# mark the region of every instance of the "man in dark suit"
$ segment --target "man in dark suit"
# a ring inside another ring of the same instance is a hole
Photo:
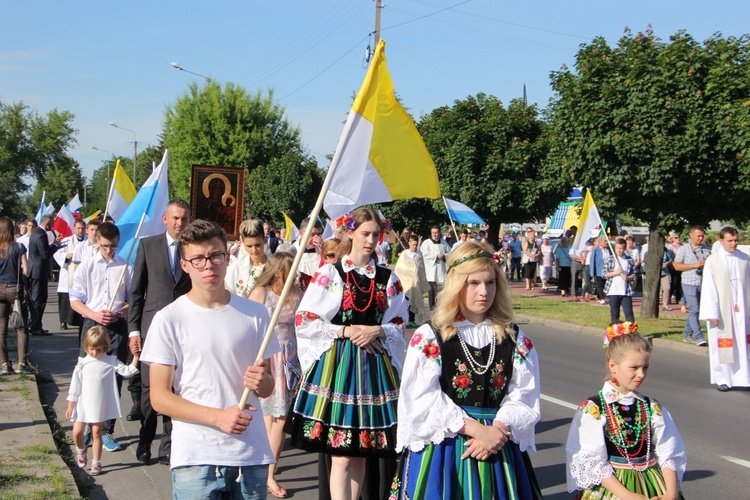
[[[131,353],[139,352],[146,341],[148,330],[154,317],[157,312],[191,289],[190,277],[181,269],[180,262],[178,238],[181,231],[189,222],[190,207],[185,201],[177,199],[169,202],[162,218],[168,230],[162,234],[141,239],[137,252],[131,290],[131,301],[128,320]],[[140,375],[141,391],[140,395],[141,425],[136,456],[139,462],[147,464],[151,457],[151,444],[156,434],[157,414],[152,408],[150,400],[150,387],[149,366],[142,362]],[[162,437],[159,449],[159,463],[168,464],[171,446],[171,420],[164,416]],[[130,388],[135,403],[138,396],[136,391]]]
[[[47,233],[51,228],[53,220],[52,215],[45,215],[41,220],[39,226],[34,229],[29,238],[28,260],[29,266],[29,312],[30,316],[29,333],[33,335],[51,335],[48,331],[43,329],[42,320],[48,297],[48,284],[50,273],[51,258],[58,248],[58,241],[50,245]]]

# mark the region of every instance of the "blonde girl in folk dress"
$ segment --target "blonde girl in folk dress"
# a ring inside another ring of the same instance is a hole
[[[298,285],[294,285],[282,307],[275,330],[281,351],[270,358],[269,369],[275,382],[273,393],[267,398],[261,398],[261,406],[271,447],[278,463],[284,442],[284,434],[283,429],[287,414],[294,398],[294,391],[302,373],[297,353],[297,343],[295,335],[295,312],[302,296],[302,292]],[[276,308],[280,306],[279,299],[293,262],[292,254],[284,252],[277,252],[270,257],[248,298],[265,305],[269,315],[273,315]],[[272,495],[278,498],[286,498],[287,491],[277,483],[274,476],[277,464],[270,464],[268,472],[267,486]]]
[[[76,462],[79,467],[85,468],[87,463],[87,451],[84,441],[84,432],[86,425],[90,424],[93,440],[92,446],[93,458],[90,469],[91,476],[101,474],[102,434],[103,423],[110,419],[121,418],[119,391],[117,389],[116,374],[128,379],[138,373],[137,364],[139,360],[139,354],[134,354],[131,365],[125,365],[114,356],[105,355],[110,348],[110,340],[106,329],[100,326],[94,326],[86,332],[83,342],[83,348],[87,355],[79,359],[72,376],[69,391],[66,418],[73,421],[73,437],[76,448]]]
[[[242,244],[238,257],[227,269],[225,280],[226,289],[239,296],[247,298],[255,283],[261,274],[267,259],[265,252],[265,239],[263,227],[263,222],[257,219],[249,219],[242,222],[239,229]]]
[[[568,491],[583,490],[576,497],[582,499],[682,499],[678,487],[686,468],[687,459],[684,445],[671,415],[661,403],[640,393],[640,388],[647,375],[651,349],[650,342],[637,333],[637,324],[625,322],[610,325],[604,340],[610,378],[596,395],[585,400],[580,406],[572,422],[566,446],[567,460]]]
[[[399,475],[394,482],[391,498],[412,499],[539,499],[541,495],[527,452],[535,452],[534,426],[540,419],[539,368],[537,354],[530,339],[514,323],[507,282],[489,247],[478,242],[468,241],[459,246],[450,254],[445,285],[438,297],[431,324],[423,325],[412,336],[405,359],[398,411],[399,422],[397,450],[403,451]]]
[[[375,264],[374,254],[382,226],[378,213],[361,207],[345,218],[344,226],[349,240],[342,245],[340,261],[333,265],[323,265],[314,275],[297,312],[296,321],[300,362],[305,373],[285,428],[297,448],[331,455],[330,490],[332,499],[357,499],[361,493],[372,498],[386,498],[395,471],[396,415],[400,371],[405,348],[404,327],[408,319],[407,304],[400,283],[392,272]],[[367,458],[387,460],[385,464],[368,464],[368,492],[362,492]],[[377,482],[378,465],[384,466]]]

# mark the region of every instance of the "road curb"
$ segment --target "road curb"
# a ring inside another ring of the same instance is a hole
[[[79,491],[71,470],[61,457],[52,433],[51,427],[43,408],[40,396],[38,384],[35,375],[29,375],[29,379],[24,382],[29,392],[28,405],[30,413],[32,417],[33,429],[40,443],[51,447],[56,452],[49,455],[50,460],[54,466],[58,469],[59,475],[64,478],[69,494],[76,497],[80,495]]]
[[[581,325],[573,323],[562,322],[558,320],[551,320],[535,316],[524,314],[515,314],[516,320],[520,323],[528,323],[545,326],[551,328],[582,333],[593,336],[603,337],[603,332],[601,328]],[[648,337],[655,347],[688,353],[700,356],[708,357],[709,354],[706,346],[701,347],[696,345],[667,339]]]

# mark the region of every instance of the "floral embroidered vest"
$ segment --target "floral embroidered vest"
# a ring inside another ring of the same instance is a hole
[[[388,304],[386,292],[391,273],[389,269],[379,266],[375,266],[375,285],[372,294],[368,293],[372,284],[371,279],[354,271],[348,273],[344,272],[341,263],[337,262],[335,267],[344,284],[341,308],[332,320],[332,324],[349,325],[380,325]]]
[[[507,392],[513,369],[513,356],[516,349],[516,343],[510,337],[506,337],[502,343],[497,344],[494,361],[485,374],[479,375],[475,373],[467,362],[458,335],[445,342],[441,338],[440,333],[436,331],[436,340],[440,347],[440,354],[442,361],[442,374],[440,380],[442,390],[456,405],[489,408],[499,408]],[[481,349],[477,349],[467,344],[469,351],[480,365],[486,365],[490,352],[490,344]],[[514,325],[517,333],[519,327]]]

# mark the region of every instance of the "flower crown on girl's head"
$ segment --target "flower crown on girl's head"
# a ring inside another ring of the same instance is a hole
[[[355,221],[350,213],[348,213],[336,219],[336,224],[337,228],[343,228],[351,230],[355,230]]]
[[[603,343],[602,348],[606,349],[609,345],[610,341],[616,337],[622,336],[622,335],[638,333],[638,327],[637,323],[633,322],[627,322],[622,323],[612,324],[607,327],[606,334],[603,339]]]

